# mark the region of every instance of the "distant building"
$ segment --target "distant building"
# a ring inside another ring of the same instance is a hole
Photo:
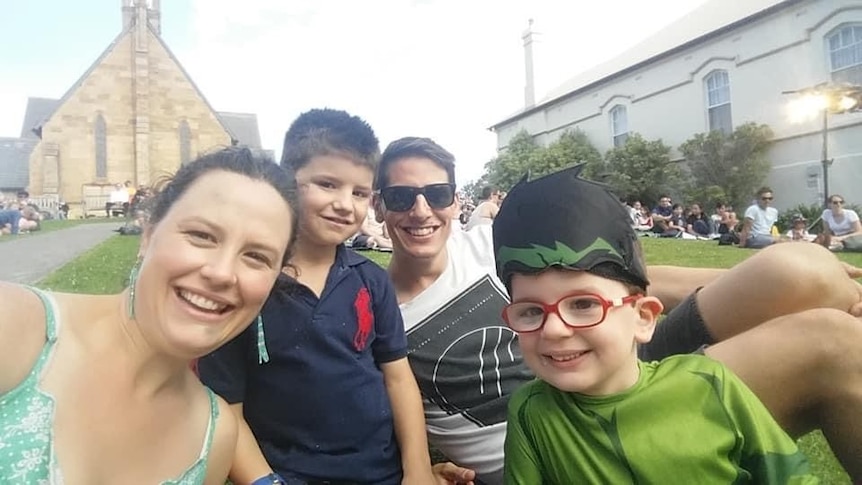
[[[129,180],[136,185],[148,185],[173,172],[199,154],[220,146],[244,145],[258,151],[262,150],[256,114],[215,112],[160,37],[160,0],[122,0],[123,29],[101,55],[60,99],[29,98],[20,139],[0,138],[0,190],[27,188],[33,196],[55,194],[70,204],[74,212],[92,194],[104,195],[111,185]]]
[[[791,124],[786,109],[793,96],[781,93],[827,82],[862,84],[862,2],[855,0],[711,0],[626,53],[572,79],[535,104],[529,103],[531,92],[525,96],[528,105],[490,128],[497,134],[498,148],[503,150],[518,131],[525,130],[546,145],[567,130],[580,128],[602,152],[623,143],[634,131],[649,139],[661,138],[681,158],[676,149],[693,134],[713,130],[728,130],[747,122],[765,123],[773,129],[776,142],[769,155],[774,166],[767,182],[776,190],[776,205],[783,208],[799,204],[822,203],[824,196],[821,164],[822,116],[800,124]],[[835,159],[830,171],[829,191],[842,194],[852,203],[862,202],[862,113],[829,115],[829,158]],[[527,71],[532,69],[529,34],[525,35]]]

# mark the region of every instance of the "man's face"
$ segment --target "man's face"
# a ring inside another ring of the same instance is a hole
[[[429,203],[429,198],[421,194],[415,196],[412,207],[402,211],[392,210],[386,207],[385,201],[379,200],[377,205],[391,237],[394,251],[417,259],[429,259],[437,257],[443,252],[451,231],[451,222],[457,213],[458,207],[453,198],[444,208],[431,201],[436,207]],[[387,188],[396,187],[426,188],[435,184],[447,184],[451,182],[446,171],[431,159],[420,157],[409,157],[397,161],[389,167]]]
[[[659,205],[663,207],[670,207],[672,203],[672,199],[668,197],[662,197],[659,202]]]
[[[759,206],[764,209],[770,206],[774,198],[773,193],[771,192],[766,192],[759,195],[758,202],[757,200]]]

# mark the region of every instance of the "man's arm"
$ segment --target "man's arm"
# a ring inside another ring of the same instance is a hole
[[[432,472],[422,403],[419,390],[407,359],[404,357],[397,360],[381,364],[381,368],[392,410],[395,431],[401,453],[402,467],[404,475],[402,483],[407,484],[421,483],[426,484],[435,483]]]
[[[746,217],[743,223],[743,227],[740,233],[739,240],[739,247],[745,247],[754,221],[750,218]]]

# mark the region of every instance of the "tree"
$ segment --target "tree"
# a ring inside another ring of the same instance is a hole
[[[692,183],[687,192],[691,198],[705,204],[712,204],[719,201],[729,203],[738,208],[744,208],[758,187],[763,186],[772,164],[766,156],[771,143],[772,131],[768,126],[751,123],[740,125],[729,135],[718,130],[695,135],[680,146],[680,150],[688,161]]]
[[[639,134],[635,133],[630,135],[624,145],[609,150],[605,158],[606,169],[608,173],[608,182],[616,190],[619,195],[631,200],[637,199],[650,206],[654,205],[661,195],[675,192],[682,184],[682,174],[679,165],[670,159],[670,147],[664,144],[660,139],[651,141],[646,140]]]
[[[485,165],[488,183],[507,191],[529,171],[533,179],[582,162],[588,163],[585,172],[587,176],[601,173],[602,169],[601,154],[590,142],[586,135],[581,130],[566,131],[556,140],[547,147],[541,147],[527,131],[520,131],[511,141],[505,151]]]

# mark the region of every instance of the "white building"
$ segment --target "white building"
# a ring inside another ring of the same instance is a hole
[[[566,130],[577,128],[585,132],[596,147],[603,152],[624,141],[629,133],[636,132],[648,139],[661,138],[681,158],[677,148],[693,134],[714,129],[727,130],[746,122],[767,123],[773,130],[776,142],[769,153],[774,167],[767,181],[776,192],[776,205],[781,208],[824,201],[821,157],[822,116],[800,123],[789,120],[787,106],[794,96],[781,93],[827,82],[849,82],[862,85],[862,0],[712,0],[623,55],[567,81],[536,104],[527,106],[490,128],[497,133],[499,149],[504,149],[513,136],[525,129],[544,145],[551,142]],[[829,158],[834,160],[829,172],[829,192],[843,194],[849,202],[862,204],[862,113],[829,115]]]

